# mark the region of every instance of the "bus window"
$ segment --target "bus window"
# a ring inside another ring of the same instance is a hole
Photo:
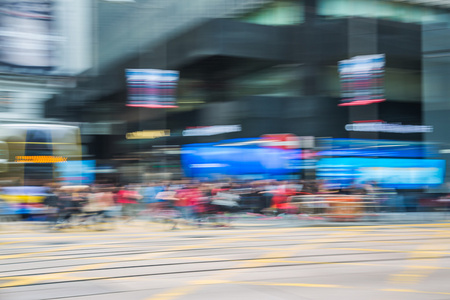
[[[80,132],[78,127],[74,126],[46,124],[7,124],[0,126],[0,177],[4,180],[18,182],[25,185],[37,185],[48,182],[57,176],[56,172],[55,159],[68,160],[82,160],[81,141]],[[6,167],[2,167],[2,156],[7,160]]]
[[[53,157],[52,138],[50,130],[38,128],[40,129],[31,128],[27,130],[26,137],[25,150],[24,156],[29,157],[35,158],[44,156],[45,157]],[[24,164],[24,185],[33,185],[38,180],[50,181],[53,177],[53,163],[47,163],[40,161],[42,162],[33,162]]]

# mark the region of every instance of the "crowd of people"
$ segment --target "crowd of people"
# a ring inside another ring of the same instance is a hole
[[[99,218],[118,218],[127,223],[138,218],[147,218],[151,220],[170,219],[177,219],[195,222],[235,212],[244,212],[256,214],[274,214],[299,213],[299,206],[294,204],[292,200],[294,196],[344,194],[363,195],[371,196],[376,194],[376,184],[369,184],[338,190],[327,189],[323,181],[313,180],[278,181],[274,180],[244,181],[217,181],[203,182],[188,179],[173,181],[155,181],[144,183],[119,186],[108,184],[100,184],[72,186],[48,185],[42,201],[39,205],[46,210],[46,220],[56,224],[67,224],[76,217],[84,216],[84,220]],[[31,217],[32,211],[23,209],[21,214],[24,220]]]
[[[159,219],[164,218],[175,218],[190,221],[195,221],[223,214],[241,211],[260,213],[269,207],[282,209],[282,204],[288,202],[288,198],[308,188],[296,182],[265,181],[255,182],[197,182],[190,180],[181,180],[177,181],[165,181],[151,182],[144,184],[130,184],[118,187],[109,185],[75,186],[53,187],[44,201],[44,206],[55,208],[54,221],[58,223],[66,222],[75,215],[82,214],[108,216],[117,216],[126,222],[139,218]]]

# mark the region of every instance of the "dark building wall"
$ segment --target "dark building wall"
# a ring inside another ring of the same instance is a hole
[[[301,98],[253,96],[226,103],[217,103],[211,104],[201,110],[200,115],[200,125],[242,125],[242,132],[229,134],[225,137],[257,137],[264,134],[275,133],[293,133],[298,135],[319,136],[329,136],[331,132],[337,137],[345,137],[345,123],[347,119],[346,113],[343,108],[338,107],[334,99],[320,98],[314,98],[318,101],[305,101]],[[215,141],[223,136],[216,137],[200,138],[201,141]],[[341,110],[339,114],[334,113],[337,110]]]
[[[361,19],[323,20],[316,21],[311,24],[297,26],[275,27],[250,24],[229,20],[213,20],[170,41],[166,45],[147,53],[149,56],[142,60],[146,66],[161,65],[161,60],[166,59],[168,66],[173,68],[180,67],[182,76],[205,79],[205,88],[210,87],[208,103],[201,106],[194,112],[167,114],[168,124],[172,130],[181,130],[190,126],[231,125],[242,124],[243,132],[189,139],[191,141],[210,142],[228,138],[259,136],[263,134],[287,132],[299,135],[318,136],[348,137],[349,133],[345,129],[345,125],[351,122],[350,108],[338,106],[340,99],[328,96],[325,85],[327,73],[323,70],[328,66],[336,66],[339,60],[346,59],[353,53],[385,53],[387,57],[387,67],[405,69],[420,70],[420,27],[393,22]],[[230,87],[226,81],[253,70],[287,62],[298,64],[299,74],[306,74],[299,89],[303,89],[300,97],[285,97],[253,96],[235,99],[225,97]],[[420,103],[404,102],[393,102],[389,98],[387,102],[375,105],[375,114],[369,114],[369,119],[382,119],[389,122],[402,122],[406,124],[420,124]],[[421,135],[391,135],[381,134],[376,137],[398,139],[420,139]],[[350,48],[351,44],[358,45],[359,43],[372,45],[368,49]]]
[[[450,94],[450,87],[449,83],[450,73],[450,30],[446,24],[437,24],[423,27],[423,38],[424,42],[423,53],[423,107],[423,117],[425,125],[432,125],[435,131],[425,134],[425,140],[428,142],[439,143],[443,151],[442,156],[447,160],[447,170],[450,169],[450,140],[449,120],[450,112],[450,103],[448,99]],[[448,171],[446,174],[446,182],[450,182],[450,175]]]
[[[69,93],[49,102],[60,106],[60,116],[69,113],[71,119],[78,118],[89,121],[101,116],[97,109],[105,106],[111,110],[103,117],[124,120],[129,123],[129,130],[148,129],[164,129],[181,130],[190,126],[223,125],[242,124],[243,132],[211,137],[202,140],[258,136],[262,134],[288,132],[300,135],[347,137],[344,125],[352,121],[350,109],[338,106],[340,100],[337,96],[328,94],[326,84],[328,75],[325,68],[337,66],[338,61],[357,54],[386,53],[387,68],[421,71],[421,27],[416,25],[362,18],[334,20],[316,20],[293,26],[268,26],[245,23],[233,20],[219,19],[209,21],[151,49],[144,49],[133,58],[119,63],[107,70],[101,70],[101,76],[80,86],[80,90],[95,91],[81,96],[80,105],[65,105],[64,100],[78,97],[77,92]],[[126,85],[124,72],[126,68],[164,68],[180,70],[182,77],[204,80],[209,102],[192,111],[173,113],[169,111],[126,108]],[[300,80],[298,97],[284,97],[254,96],[235,99],[228,97],[231,87],[229,81],[244,74],[282,64],[297,65]],[[420,104],[405,102],[392,102],[399,99],[389,99],[385,103],[375,105],[374,118],[420,125]],[[336,71],[335,80],[339,77]]]
[[[228,19],[214,19],[167,42],[167,61],[169,67],[178,69],[212,56],[220,56],[237,57],[253,59],[272,60],[276,60],[285,61],[291,59],[291,46],[293,41],[289,38],[289,34],[292,27],[286,26],[269,26],[246,23]]]

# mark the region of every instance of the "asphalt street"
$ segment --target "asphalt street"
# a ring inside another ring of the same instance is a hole
[[[175,230],[154,226],[122,226],[118,229],[109,231],[68,230],[55,232],[35,231],[12,233],[0,232],[0,300],[71,299],[107,300],[123,299],[127,300],[244,299],[297,299],[363,299],[367,300],[412,299],[450,299],[450,222],[437,223],[338,227],[297,227],[183,228]]]

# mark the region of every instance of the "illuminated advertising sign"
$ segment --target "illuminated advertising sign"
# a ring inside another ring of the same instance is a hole
[[[241,129],[241,125],[218,125],[216,126],[212,126],[192,127],[188,128],[182,132],[183,137],[184,136],[209,136],[227,133],[235,132],[239,132],[243,129]]]
[[[154,139],[156,138],[170,136],[170,130],[146,130],[144,131],[140,131],[127,133],[126,135],[126,139]]]
[[[128,88],[128,99],[127,106],[133,107],[156,108],[173,108],[177,107],[176,102],[176,89],[179,76],[179,71],[149,69],[126,69],[126,76]]]
[[[284,149],[264,146],[266,141],[260,138],[253,139],[239,139],[227,140],[216,143],[190,144],[182,146],[182,165],[186,176],[191,177],[198,178],[202,177],[207,178],[217,175],[240,176],[258,176],[258,178],[273,178],[273,176],[291,174],[302,168],[301,159],[301,149]]]
[[[268,141],[262,146],[284,149],[296,149],[300,148],[301,144],[300,138],[292,134],[267,134],[262,136],[263,140]]]
[[[374,182],[384,187],[411,189],[415,188],[434,187],[444,184],[445,160],[425,159],[409,159],[369,158],[360,158],[348,157],[346,158],[324,158],[319,161],[317,167],[317,177],[326,181],[330,187],[338,188],[347,187],[356,184],[364,184]]]
[[[433,132],[433,126],[421,125],[413,125],[393,124],[382,122],[366,122],[362,123],[348,124],[344,127],[347,131],[370,132],[376,132],[397,133],[424,133]]]
[[[329,138],[327,139],[320,139],[319,146],[322,150],[317,153],[320,156],[332,156],[365,157],[383,157],[387,158],[392,157],[417,158],[438,157],[438,149],[436,144],[430,143],[414,142],[406,141],[384,140],[350,139]]]
[[[55,67],[56,49],[56,42],[61,38],[56,36],[54,22],[54,8],[55,2],[52,0],[28,0],[24,1],[16,0],[1,0],[0,5],[0,70],[2,72],[45,74],[50,71]]]
[[[63,183],[68,184],[92,184],[95,180],[95,176],[96,160],[84,160],[82,161],[68,161],[65,163],[57,163],[57,170],[59,174],[59,178]]]
[[[53,156],[16,156],[16,158],[15,162],[24,163],[56,163],[67,162],[67,157]]]
[[[341,96],[342,98],[340,106],[365,105],[385,101],[384,94],[384,78],[385,54],[380,54],[378,55],[372,55],[356,56],[347,60],[339,61],[339,71],[341,82]]]

